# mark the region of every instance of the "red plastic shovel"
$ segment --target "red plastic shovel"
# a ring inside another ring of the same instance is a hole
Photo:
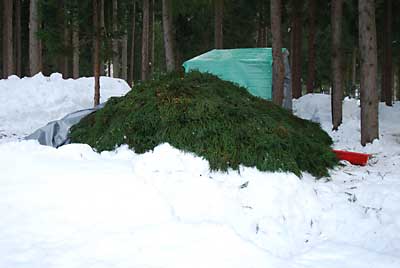
[[[365,166],[367,163],[370,156],[370,154],[361,153],[345,151],[341,150],[333,150],[333,151],[336,155],[336,157],[340,160],[345,160],[350,162],[351,164]]]

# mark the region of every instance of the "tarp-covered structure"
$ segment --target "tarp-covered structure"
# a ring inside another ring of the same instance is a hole
[[[184,62],[183,66],[186,72],[193,70],[197,70],[201,72],[207,72],[216,75],[221,79],[234,82],[248,89],[251,94],[268,100],[272,100],[272,67],[273,61],[271,48],[241,48],[239,49],[215,49]],[[284,48],[285,76],[285,90],[284,95],[291,99],[290,76],[290,70],[286,51]],[[291,109],[288,105],[284,103],[284,107]]]

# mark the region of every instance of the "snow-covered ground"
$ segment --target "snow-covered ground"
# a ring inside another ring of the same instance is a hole
[[[21,79],[16,76],[11,76],[6,80],[0,80],[0,138],[9,137],[22,137],[29,134],[47,122],[58,119],[73,111],[89,108],[93,106],[93,78],[82,78],[75,80],[71,79],[63,80],[61,74],[57,73],[52,74],[50,77],[45,77],[40,73],[31,78],[26,77]],[[124,80],[101,77],[101,102],[105,101],[112,96],[120,96],[125,94],[129,90],[129,86]]]
[[[381,139],[364,148],[359,145],[359,108],[356,100],[345,100],[343,125],[338,132],[330,132],[330,98],[325,95],[306,95],[293,104],[297,115],[320,122],[335,141],[335,147],[372,153],[373,157],[365,168],[348,164],[331,171],[331,177],[317,181],[307,173],[300,179],[293,174],[260,172],[251,168],[243,168],[240,173],[209,172],[207,162],[191,154],[185,154],[164,143],[151,152],[139,156],[124,145],[112,152],[95,153],[87,144],[72,144],[55,149],[19,139],[36,128],[75,110],[91,107],[92,103],[92,78],[64,81],[57,74],[47,78],[40,75],[32,78],[0,80],[0,208],[0,268],[39,267],[86,267],[149,267],[218,267],[331,268],[400,267],[400,102],[391,108],[382,106],[380,110]],[[103,78],[103,101],[112,96],[122,95],[130,89],[120,80]]]

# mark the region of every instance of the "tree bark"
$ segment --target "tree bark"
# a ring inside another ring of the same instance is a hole
[[[155,0],[152,0],[152,14],[151,21],[152,19],[151,41],[151,47],[150,45],[151,50],[150,54],[151,66],[151,70],[153,73],[155,66],[155,46],[156,28],[156,9]]]
[[[41,71],[41,47],[39,39],[37,35],[39,28],[38,5],[38,0],[30,0],[30,7],[29,30],[29,55],[30,63],[29,61],[30,71],[30,75],[32,76],[36,74]]]
[[[301,76],[302,62],[301,64],[302,42],[302,14],[303,0],[292,0],[293,9],[292,18],[292,38],[293,42],[292,51],[292,93],[294,98],[300,98],[302,94]]]
[[[70,34],[70,30],[68,24],[67,26],[67,22],[65,22],[64,33],[64,50],[65,48],[63,59],[63,76],[64,78],[68,78],[69,76],[69,55],[67,54],[68,48],[69,47],[71,43]]]
[[[105,34],[106,30],[105,21],[105,15],[104,0],[100,0],[100,16],[99,14],[100,20],[100,24],[101,30],[100,34],[102,35]],[[105,67],[106,63],[105,63],[104,59],[100,59],[100,74],[101,76],[105,76]],[[108,68],[108,71],[110,77],[110,68]],[[103,45],[107,46],[106,45],[109,43]]]
[[[266,13],[266,6],[265,8],[266,3],[265,1],[261,1],[261,5],[259,8],[258,18],[257,31],[257,47],[267,47],[267,31],[268,27],[266,25],[266,16],[265,11]]]
[[[14,68],[13,37],[13,0],[4,0],[3,3],[3,73],[4,79],[11,75],[15,72]]]
[[[332,0],[331,13],[332,40],[331,62],[332,82],[331,109],[333,130],[338,130],[338,128],[342,122],[342,110],[343,88],[343,75],[341,65],[342,67],[341,50],[342,21],[343,5],[342,0]]]
[[[80,57],[80,48],[79,31],[79,27],[78,14],[74,14],[72,22],[73,22],[72,35],[73,59],[72,57],[73,64],[72,62],[73,72],[73,78],[75,79],[79,78],[80,73],[79,75],[80,69],[79,71]]]
[[[315,37],[316,29],[316,0],[309,0],[309,4],[308,17],[309,21],[308,38],[308,62],[307,89],[307,93],[313,93],[315,88],[316,66],[315,68],[316,62]]]
[[[95,106],[99,105],[100,101],[100,32],[99,11],[99,0],[93,0],[93,22],[95,35],[94,38],[94,53],[93,57],[94,61],[94,81],[95,79],[94,88],[94,106]]]
[[[155,24],[154,18],[155,20],[154,13],[154,0],[149,0],[149,74],[150,76],[153,72],[153,67],[154,61],[153,63],[154,57],[154,22]]]
[[[130,64],[128,84],[132,87],[134,79],[135,61],[135,44],[136,24],[136,0],[133,0],[133,7],[132,22],[131,45]]]
[[[113,59],[113,77],[120,77],[120,60],[119,41],[119,37],[114,37],[112,41]],[[112,13],[113,33],[113,35],[116,35],[118,31],[119,27],[118,26],[118,2],[117,0],[113,0],[112,2],[113,6]]]
[[[21,0],[16,0],[15,3],[15,39],[16,43],[15,48],[15,58],[16,60],[15,65],[16,69],[16,73],[20,78],[22,75],[22,47],[21,36],[22,32],[21,23]]]
[[[215,44],[215,48],[218,49],[222,49],[223,47],[223,14],[224,4],[224,0],[214,0],[215,17],[214,26]]]
[[[165,51],[166,63],[167,72],[170,72],[175,70],[176,66],[175,43],[175,37],[173,28],[172,19],[171,0],[162,0],[162,5],[163,29],[164,47]]]
[[[128,37],[126,32],[125,32],[122,38],[122,59],[121,74],[121,78],[126,81],[128,80],[127,73],[128,54]]]
[[[379,138],[379,133],[378,106],[379,102],[377,88],[377,45],[376,34],[375,11],[375,0],[358,0],[359,22],[359,40],[360,50],[361,72],[360,80],[361,84],[360,92],[361,98],[361,144],[364,146],[374,140]]]
[[[282,8],[282,4],[281,0],[271,0],[271,21],[272,43],[273,65],[273,102],[278,105],[282,106],[283,99],[284,93],[283,94],[284,78],[284,66],[282,52],[282,41],[281,24]]]
[[[142,49],[141,74],[141,78],[143,81],[148,79],[149,75],[149,0],[143,0],[143,15],[142,36]]]
[[[357,67],[357,56],[358,52],[357,47],[355,47],[353,48],[352,57],[352,76],[351,80],[352,92],[354,91],[356,87]]]
[[[382,78],[382,98],[385,102],[387,106],[392,106],[393,86],[392,88],[393,80],[393,75],[392,52],[392,0],[385,0],[384,5],[384,29],[383,34],[384,32],[383,43],[383,55]]]

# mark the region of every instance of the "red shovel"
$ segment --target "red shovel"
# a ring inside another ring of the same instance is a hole
[[[345,160],[350,162],[351,164],[365,166],[367,163],[370,156],[370,154],[361,153],[345,151],[341,150],[333,150],[333,151],[336,155],[336,157],[340,160]]]

